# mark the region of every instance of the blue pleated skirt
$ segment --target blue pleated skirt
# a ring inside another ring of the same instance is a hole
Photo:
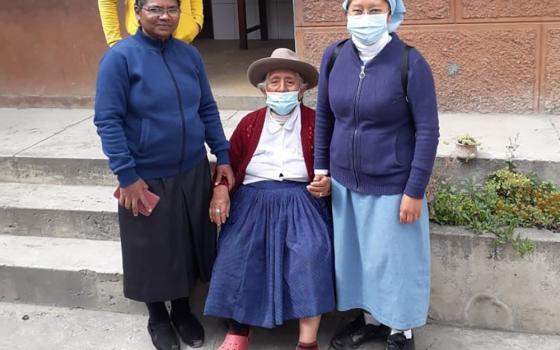
[[[335,309],[332,232],[329,208],[325,200],[313,198],[306,189],[307,183],[267,181],[241,186],[233,195],[229,219],[223,227],[218,244],[218,253],[213,270],[208,297],[205,306],[205,315],[228,318],[250,325],[270,328],[281,324],[287,320],[316,316]]]
[[[353,192],[332,179],[332,195],[337,303],[337,308],[342,311],[359,308],[368,311],[380,322],[392,328],[404,330],[419,327],[426,324],[429,304],[431,268],[428,211],[427,204],[424,200],[420,219],[412,224],[401,224],[398,219],[402,195],[366,195]]]

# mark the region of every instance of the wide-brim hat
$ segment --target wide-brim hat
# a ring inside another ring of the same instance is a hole
[[[314,66],[299,59],[294,51],[286,48],[278,48],[272,52],[271,56],[257,60],[250,65],[247,72],[248,79],[253,86],[257,87],[259,83],[263,82],[270,71],[281,69],[285,69],[292,70],[300,74],[304,82],[308,85],[308,90],[316,86],[318,82],[319,73]]]

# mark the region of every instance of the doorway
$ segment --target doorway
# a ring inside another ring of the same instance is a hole
[[[198,49],[203,57],[210,82],[215,97],[221,109],[255,109],[264,105],[261,93],[247,81],[246,72],[249,65],[257,59],[268,57],[276,48],[283,47],[295,50],[294,29],[294,6],[292,0],[266,0],[268,40],[260,40],[260,32],[256,30],[248,34],[248,50],[241,50],[239,40],[238,13],[237,0],[203,0],[205,15],[205,29],[193,43]],[[247,26],[251,27],[259,24],[260,17],[258,4],[260,0],[245,0]]]
[[[212,0],[203,0],[203,6],[204,24],[202,30],[197,37],[200,39],[213,39],[214,37],[213,27],[212,4]]]

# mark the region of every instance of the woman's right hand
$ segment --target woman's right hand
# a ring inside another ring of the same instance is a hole
[[[211,222],[220,225],[224,224],[229,216],[230,204],[229,191],[227,186],[223,185],[219,185],[214,187],[212,200],[211,199],[209,210],[209,215]]]
[[[306,187],[311,194],[311,195],[317,198],[325,197],[331,195],[331,180],[329,176],[325,175],[315,175],[313,181]]]
[[[149,210],[151,210],[148,201],[145,197],[144,192],[148,189],[148,185],[141,179],[128,186],[120,189],[120,193],[119,204],[129,210],[132,210],[133,216],[138,216],[139,211],[138,206],[139,201]]]
[[[223,177],[227,178],[228,186],[228,190],[232,190],[235,184],[235,178],[231,165],[227,164],[222,164],[224,165],[217,165],[215,171],[215,176],[214,174],[215,181],[214,186],[217,186],[220,182]]]

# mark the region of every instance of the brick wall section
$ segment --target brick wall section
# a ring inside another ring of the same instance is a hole
[[[440,110],[450,112],[547,113],[560,114],[560,0],[538,0],[530,2],[518,0],[406,0],[408,12],[404,24],[398,31],[400,37],[419,49],[431,64],[436,81]],[[345,26],[345,17],[339,0],[296,0],[296,46],[299,54],[318,66],[325,47],[332,42],[348,36]]]

